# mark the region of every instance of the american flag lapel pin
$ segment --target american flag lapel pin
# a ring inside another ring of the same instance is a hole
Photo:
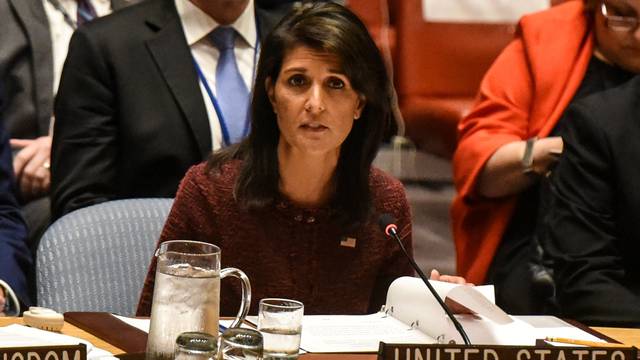
[[[340,245],[346,247],[355,248],[356,246],[356,239],[351,237],[345,237],[340,241]]]

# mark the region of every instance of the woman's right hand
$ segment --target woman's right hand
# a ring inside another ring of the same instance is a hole
[[[433,269],[430,274],[430,280],[434,280],[452,283],[454,284],[463,285],[474,286],[474,284],[467,282],[465,278],[460,276],[450,275],[444,275],[440,274],[438,270]],[[444,299],[445,304],[448,306],[452,313],[457,314],[473,314],[473,312],[469,309],[448,297]]]
[[[438,270],[434,269],[433,268],[430,274],[430,280],[434,280],[456,284],[463,285],[469,285],[473,286],[473,284],[472,283],[468,283],[464,277],[452,275],[444,275],[440,274]]]

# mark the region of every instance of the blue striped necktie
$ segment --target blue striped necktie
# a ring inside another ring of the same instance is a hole
[[[89,0],[77,0],[77,19],[76,21],[78,27],[92,20],[97,17],[95,9]]]
[[[249,92],[246,85],[243,80],[237,65],[234,50],[236,32],[233,28],[224,26],[218,26],[210,35],[214,45],[220,52],[216,70],[216,97],[224,118],[224,124],[227,129],[229,137],[229,144],[236,143],[242,140],[248,120],[249,100]]]

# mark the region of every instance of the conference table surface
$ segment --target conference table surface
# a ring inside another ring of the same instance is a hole
[[[596,331],[601,333],[626,345],[634,346],[640,348],[640,329],[618,328],[596,327],[591,327]],[[90,342],[95,346],[108,351],[116,355],[124,353],[124,351],[89,333],[69,323],[65,323],[60,333],[84,339]],[[304,354],[299,359],[312,360],[333,360],[337,359],[354,360],[372,360],[376,359],[376,354]],[[22,318],[0,317],[0,326],[4,326],[12,324],[23,324]]]

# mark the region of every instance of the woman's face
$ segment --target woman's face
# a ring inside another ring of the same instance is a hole
[[[276,82],[269,78],[266,83],[268,95],[274,111],[277,115],[277,120],[280,133],[280,146],[284,146],[288,150],[317,155],[335,152],[338,155],[340,147],[352,129],[353,124],[360,116],[365,103],[363,98],[353,89],[349,80],[343,72],[337,57],[331,54],[316,51],[304,46],[298,46],[286,54]]]
[[[601,2],[595,10],[595,29],[597,45],[600,51],[607,59],[625,70],[635,73],[640,73],[640,27],[626,31],[615,30],[608,26],[606,17],[602,13]],[[640,0],[604,0],[608,16],[619,16],[635,18],[637,19],[640,15]]]

